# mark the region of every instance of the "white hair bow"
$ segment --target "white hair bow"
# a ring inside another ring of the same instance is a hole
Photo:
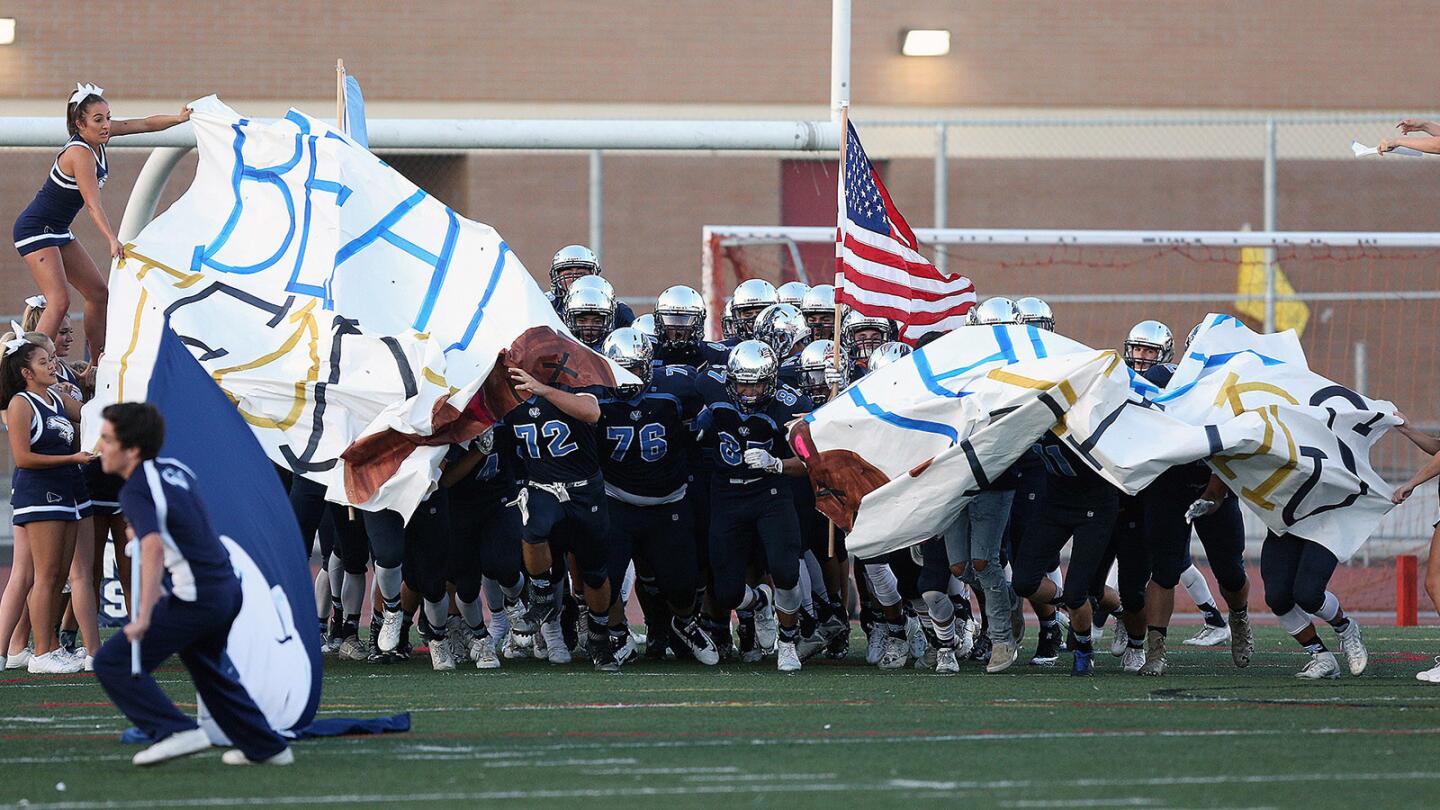
[[[90,95],[103,96],[104,90],[96,85],[92,84],[83,84],[77,82],[76,89],[69,99],[69,103],[73,104],[81,102]]]
[[[42,294],[37,294],[25,299],[24,303],[30,307],[40,309],[46,308],[48,304],[46,297]]]
[[[4,356],[7,356],[23,347],[29,342],[25,338],[25,330],[17,323],[11,320],[11,329],[15,337],[4,343]]]

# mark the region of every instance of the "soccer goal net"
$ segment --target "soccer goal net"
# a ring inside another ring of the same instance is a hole
[[[1192,327],[1209,311],[1237,315],[1258,330],[1296,330],[1313,370],[1370,396],[1391,401],[1423,430],[1440,433],[1440,353],[1431,346],[1440,324],[1440,234],[1323,232],[1317,233],[917,229],[923,250],[944,270],[970,277],[979,297],[1037,295],[1052,305],[1060,333],[1094,347],[1119,347],[1131,325],[1152,318],[1170,325],[1179,350]],[[834,229],[825,227],[709,227],[703,229],[702,282],[714,329],[729,291],[746,278],[830,284],[834,275]],[[1396,555],[1425,553],[1437,511],[1437,487],[1432,484],[1390,514],[1354,562],[1337,576],[1337,584],[1371,610],[1392,610],[1397,596],[1392,566]],[[1374,465],[1391,483],[1403,482],[1426,458],[1398,433],[1377,445]],[[1264,528],[1255,520],[1248,522],[1251,552],[1257,555]]]

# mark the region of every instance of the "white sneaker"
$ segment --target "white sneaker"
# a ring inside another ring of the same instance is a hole
[[[884,623],[878,621],[872,624],[868,637],[866,655],[866,662],[870,665],[878,664],[885,651],[886,635]]]
[[[468,650],[468,657],[475,662],[476,668],[481,669],[493,669],[500,668],[501,662],[497,655],[492,641],[487,634],[474,637],[470,643]]]
[[[918,618],[914,616],[909,616],[906,621],[905,632],[911,658],[921,658],[925,656],[928,643],[921,624]]]
[[[222,754],[222,763],[229,765],[248,765],[252,764],[263,765],[291,765],[294,761],[293,750],[288,746],[279,753],[261,761],[250,760],[240,749],[232,749]]]
[[[147,766],[203,751],[211,747],[211,742],[203,730],[198,728],[172,734],[134,755],[132,763],[138,766]]]
[[[956,644],[954,652],[957,659],[967,659],[974,649],[975,637],[969,622],[957,622],[956,631]]]
[[[86,672],[94,672],[94,658],[85,647],[77,647],[73,653],[71,653],[71,657],[80,662],[82,666],[81,671]]]
[[[1341,676],[1338,663],[1333,653],[1328,651],[1311,655],[1311,659],[1301,671],[1296,674],[1296,678],[1313,680],[1328,679],[1337,679]]]
[[[1433,668],[1417,673],[1416,676],[1417,680],[1432,683],[1440,683],[1440,655],[1435,658],[1436,664]]]
[[[6,658],[4,668],[7,670],[16,670],[26,668],[33,657],[33,649],[27,646],[20,652],[14,655],[10,655]]]
[[[432,664],[432,669],[436,671],[453,671],[456,667],[455,660],[448,639],[442,638],[428,639],[429,654]]]
[[[1144,648],[1137,648],[1129,647],[1127,642],[1126,648],[1122,652],[1121,660],[1123,672],[1134,674],[1139,673],[1146,662],[1146,654]]]
[[[501,651],[504,658],[512,660],[535,656],[535,646],[536,638],[535,634],[522,632],[513,625],[506,637]]]
[[[754,612],[755,628],[755,639],[758,648],[768,653],[776,648],[778,637],[778,622],[775,611],[773,591],[769,585],[761,584],[756,589],[763,591],[767,598],[765,607]]]
[[[938,674],[955,674],[959,672],[956,648],[937,648],[936,655],[936,661],[935,672]]]
[[[539,646],[542,641],[550,664],[563,665],[572,663],[573,657],[571,651],[566,644],[559,618],[555,618],[541,624],[541,633],[537,637],[537,659],[539,656]]]
[[[1110,647],[1110,652],[1112,656],[1121,657],[1125,655],[1128,647],[1128,631],[1118,616],[1113,618],[1114,623],[1115,621],[1114,633]],[[1095,644],[1094,630],[1092,627],[1092,644]]]
[[[904,636],[894,637],[887,633],[884,638],[883,652],[877,664],[880,669],[902,669],[909,660],[910,648],[909,642]]]
[[[683,623],[677,617],[672,616],[670,625],[673,639],[685,645],[698,662],[707,666],[713,666],[719,663],[719,652],[710,636],[701,629],[693,616]]]
[[[83,661],[77,660],[62,649],[58,648],[45,654],[31,657],[27,665],[28,672],[34,674],[70,674],[80,672],[83,667]]]
[[[376,648],[383,653],[394,652],[399,646],[404,617],[404,613],[400,610],[394,610],[382,609],[382,626],[376,642]]]
[[[802,665],[795,644],[791,642],[777,641],[776,649],[777,653],[777,669],[781,672],[796,672],[801,670]]]
[[[492,611],[487,625],[489,634],[493,647],[497,649],[502,647],[509,633],[511,626],[510,612],[503,609],[499,611]]]
[[[1231,640],[1232,634],[1231,629],[1228,625],[1220,627],[1206,624],[1198,633],[1182,642],[1185,645],[1205,647],[1219,646],[1227,643]]]
[[[1361,627],[1352,617],[1348,622],[1345,631],[1339,633],[1342,649],[1347,661],[1348,667],[1353,676],[1361,676],[1368,665],[1368,652],[1364,642]]]

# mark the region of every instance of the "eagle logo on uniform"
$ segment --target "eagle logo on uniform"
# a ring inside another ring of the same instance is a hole
[[[741,437],[750,435],[750,429],[743,425],[738,428],[738,432]]]
[[[57,432],[64,442],[68,444],[73,443],[75,432],[74,425],[68,419],[58,416],[51,416],[47,418],[46,427]]]
[[[479,437],[478,446],[481,453],[488,454],[492,452],[494,444],[494,429],[489,429]]]
[[[637,410],[630,411],[630,419],[633,421],[639,421],[642,415],[641,411]]]
[[[541,413],[540,409],[537,407],[531,407],[528,412],[531,418],[538,418]]]

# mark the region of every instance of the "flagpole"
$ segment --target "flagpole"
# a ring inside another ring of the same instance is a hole
[[[833,320],[833,336],[834,356],[837,372],[840,364],[842,314],[841,295],[844,277],[843,268],[843,237],[846,214],[845,195],[845,183],[848,141],[848,100],[843,100],[840,106],[840,146],[839,169],[837,179],[837,214],[835,284],[835,300]],[[827,539],[827,557],[835,557],[836,529],[834,521],[828,520]],[[838,394],[838,382],[831,385],[830,398],[832,399]]]
[[[348,132],[345,113],[346,109],[345,98],[345,70],[342,59],[337,59],[336,65],[337,97],[337,103],[336,128],[342,132]]]
[[[131,557],[131,567],[130,600],[128,608],[128,622],[135,622],[138,618],[138,607],[141,601],[141,588],[142,588],[140,543],[138,538],[134,538],[132,532],[132,536],[125,548],[125,552]],[[139,678],[142,674],[141,641],[137,640],[131,640],[131,678]]]

